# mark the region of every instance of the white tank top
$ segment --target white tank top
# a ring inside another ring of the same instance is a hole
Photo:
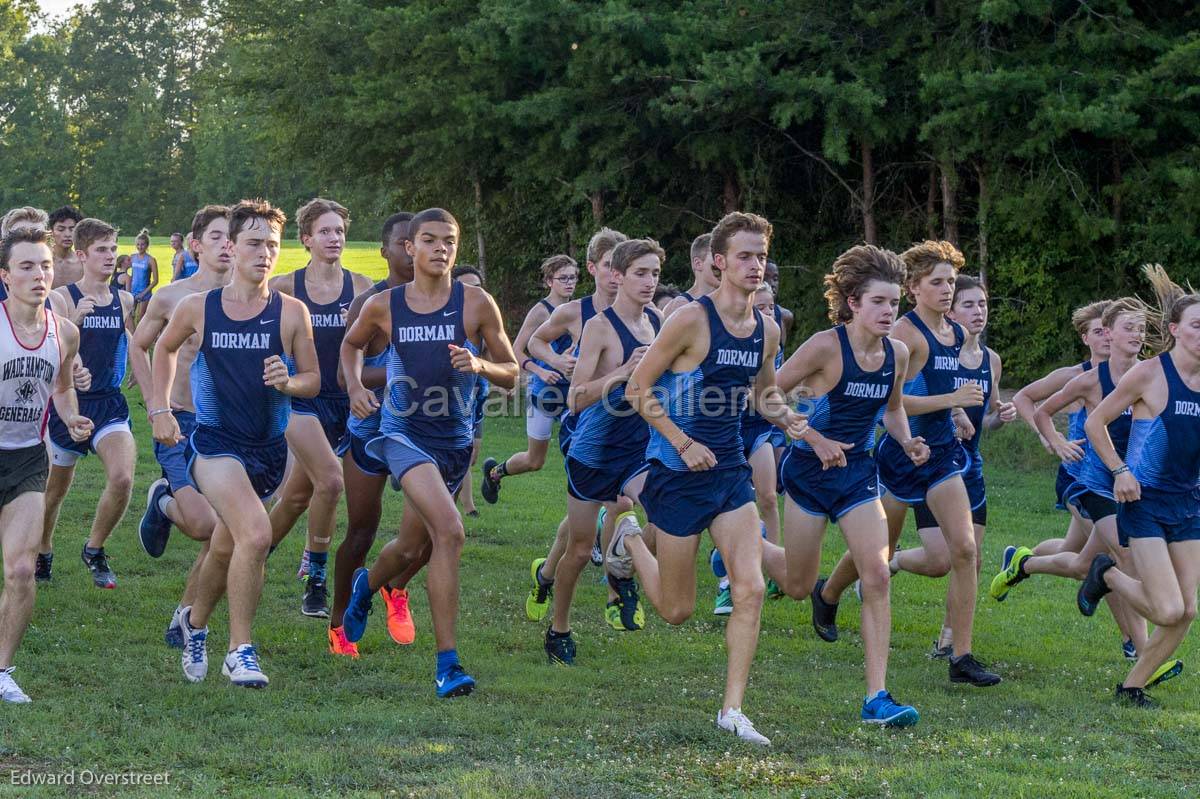
[[[0,323],[0,450],[14,450],[42,444],[50,400],[55,380],[61,361],[57,319],[50,310],[44,308],[46,327],[42,340],[35,347],[27,347],[17,339],[8,311],[8,302],[3,302],[3,319]]]

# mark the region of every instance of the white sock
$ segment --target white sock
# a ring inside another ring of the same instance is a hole
[[[724,590],[730,587],[730,581],[728,577],[720,578],[718,585],[718,590]]]
[[[169,505],[174,501],[173,497],[168,493],[165,493],[158,501],[158,508],[163,515],[167,515],[169,519],[168,509]]]

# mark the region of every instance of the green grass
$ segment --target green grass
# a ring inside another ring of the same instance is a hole
[[[980,594],[976,652],[1004,675],[1005,683],[988,691],[950,686],[944,665],[924,657],[940,624],[946,582],[901,575],[893,587],[894,630],[889,688],[921,710],[921,724],[907,732],[870,729],[857,722],[863,687],[856,600],[845,600],[840,643],[819,642],[809,626],[809,607],[787,600],[768,603],[745,709],[775,744],[763,752],[715,730],[724,669],[722,623],[709,614],[714,578],[701,568],[701,603],[694,620],[672,629],[649,611],[646,631],[618,634],[602,623],[603,590],[592,567],[583,576],[574,622],[580,656],[575,669],[547,666],[541,646],[544,627],[523,617],[529,560],[543,553],[564,507],[562,467],[555,448],[543,473],[505,481],[501,506],[480,505],[482,518],[467,520],[459,651],[480,685],[475,696],[443,702],[433,696],[433,644],[424,592],[413,592],[418,638],[408,649],[391,644],[377,607],[355,663],[326,655],[323,623],[299,616],[300,585],[293,576],[303,543],[302,526],[272,556],[255,634],[272,686],[260,692],[233,689],[218,672],[227,616],[223,603],[213,617],[211,674],[203,685],[183,681],[177,651],[165,648],[161,637],[197,546],[177,535],[159,562],[145,557],[134,538],[146,486],[157,474],[144,418],[134,413],[141,450],[134,506],[109,545],[120,584],[114,592],[93,589],[77,556],[102,478],[95,458],[85,461],[61,516],[55,582],[39,588],[33,623],[16,658],[18,680],[35,701],[30,706],[0,706],[0,796],[75,795],[80,787],[35,790],[9,784],[9,769],[170,772],[170,787],[125,791],[134,795],[548,797],[674,796],[941,797],[1092,797],[1196,796],[1200,785],[1200,694],[1192,671],[1155,693],[1168,708],[1154,714],[1113,705],[1110,692],[1127,670],[1111,618],[1083,619],[1074,608],[1074,584],[1046,578],[1023,583],[1002,606]],[[995,572],[1004,544],[1035,541],[1059,532],[1066,516],[1051,509],[1053,468],[1025,430],[1010,428],[987,441],[991,504],[984,579]],[[484,453],[505,454],[524,444],[522,419],[490,419]],[[388,491],[383,531],[396,529],[402,497]],[[835,531],[824,548],[826,570],[842,549]],[[1200,664],[1195,635],[1181,653],[1191,670]]]
[[[386,262],[379,255],[379,242],[347,242],[343,255],[342,262],[345,267],[378,280],[386,276],[387,270]],[[302,268],[308,262],[308,253],[297,240],[285,240],[274,273],[283,274]],[[164,284],[169,282],[173,254],[167,237],[153,237],[149,252],[157,261],[160,271],[160,282]],[[136,253],[133,237],[123,237],[119,241],[121,255]]]

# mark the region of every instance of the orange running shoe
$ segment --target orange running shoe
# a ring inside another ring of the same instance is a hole
[[[359,658],[359,653],[356,644],[348,641],[343,627],[328,627],[329,649],[330,654],[348,656],[354,659]]]
[[[390,636],[397,643],[403,645],[412,644],[415,639],[415,626],[409,611],[408,594],[406,589],[391,590],[386,584],[379,592],[385,603],[387,614],[387,625]]]

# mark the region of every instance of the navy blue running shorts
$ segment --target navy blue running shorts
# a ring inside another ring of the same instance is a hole
[[[664,466],[660,461],[652,460],[649,465],[648,475],[640,499],[649,522],[668,535],[683,537],[701,534],[717,516],[735,510],[755,500],[752,482],[752,472],[749,464],[740,464],[730,468],[701,471],[677,471]]]
[[[881,488],[902,502],[914,504],[923,500],[928,492],[941,483],[963,473],[968,464],[968,453],[957,440],[931,448],[929,459],[920,466],[915,465],[902,448],[890,435],[884,435],[876,449],[876,460]]]
[[[398,485],[403,476],[414,467],[426,463],[432,464],[437,468],[448,491],[452,495],[457,491],[470,467],[471,447],[459,449],[442,449],[430,447],[422,447],[420,443],[402,434],[396,433],[389,435],[381,435],[371,440],[366,447],[367,454],[387,464],[394,483]]]
[[[638,474],[648,468],[643,455],[639,453],[637,457],[622,463],[616,463],[600,468],[593,467],[571,457],[567,458],[565,464],[568,491],[571,497],[587,502],[615,502],[626,484]]]
[[[1117,517],[1119,539],[1121,546],[1128,546],[1131,539],[1160,538],[1168,544],[1189,541],[1200,540],[1200,498],[1196,491],[1186,492],[1168,492],[1144,486],[1141,489],[1141,500],[1129,503],[1122,503],[1118,506]]]
[[[986,489],[984,481],[982,456],[977,452],[967,452],[969,464],[961,476],[967,491],[973,525],[986,526],[987,520],[987,502]],[[935,528],[939,526],[932,512],[923,500],[913,505],[914,515],[917,529]]]
[[[331,449],[336,449],[346,431],[347,423],[350,411],[348,397],[336,395],[332,396],[319,396],[312,398],[291,398],[291,413],[315,417],[321,425]]]
[[[189,465],[192,454],[190,438],[197,426],[195,414],[189,411],[175,410],[173,414],[179,427],[183,440],[173,446],[168,447],[156,441],[153,445],[154,454],[161,468],[162,474],[167,480],[172,493],[184,487],[197,488],[191,476]]]
[[[92,436],[78,443],[72,439],[68,430],[52,405],[48,417],[48,427],[52,450],[52,458],[55,465],[70,466],[90,452],[95,452],[95,445],[106,436],[119,431],[131,433],[129,409],[125,398],[118,390],[110,394],[93,397],[82,397],[78,398],[79,412],[93,422]]]
[[[279,487],[283,479],[287,462],[287,443],[283,436],[264,442],[247,442],[226,434],[216,429],[199,425],[190,438],[192,453],[189,466],[193,481],[196,458],[208,458],[229,457],[238,460],[242,465],[257,496],[263,499],[270,497]]]
[[[877,501],[881,497],[874,458],[866,452],[847,457],[847,465],[823,470],[820,459],[810,452],[800,449],[793,445],[787,449],[779,464],[779,481],[785,492],[797,506],[810,515],[827,517],[834,522],[853,509],[865,503]]]
[[[389,473],[388,465],[366,452],[367,441],[347,431],[338,444],[335,453],[340,457],[346,457],[348,453],[356,467],[365,474],[372,476],[383,476]]]

